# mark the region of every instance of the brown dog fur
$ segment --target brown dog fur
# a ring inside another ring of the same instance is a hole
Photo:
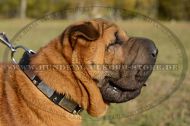
[[[74,64],[116,64],[124,62],[123,55],[123,50],[119,47],[116,49],[111,49],[107,52],[105,52],[107,45],[111,43],[114,38],[114,34],[116,31],[125,42],[128,38],[124,31],[120,30],[116,25],[101,19],[95,19],[87,22],[80,22],[70,26],[65,30],[63,34],[53,40],[46,46],[40,49],[31,59],[31,65],[39,65],[43,64],[46,65],[59,64],[63,65]],[[73,115],[53,103],[41,93],[18,67],[10,67],[12,64],[1,64],[0,69],[0,122],[1,126],[50,126],[76,126],[80,125],[81,121],[80,115]],[[99,89],[94,79],[101,80],[107,73],[105,71],[85,69],[78,70],[74,68],[71,70],[50,69],[42,71],[35,71],[38,76],[52,88],[58,92],[67,94],[67,97],[71,98],[85,109],[91,116],[101,116],[105,114],[108,106],[103,100]]]

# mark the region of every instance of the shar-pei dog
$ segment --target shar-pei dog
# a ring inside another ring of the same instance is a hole
[[[102,19],[93,19],[76,23],[75,23],[67,27],[64,32],[34,54],[24,54],[18,65],[13,65],[10,63],[1,63],[0,70],[0,125],[3,126],[77,126],[81,125],[81,120],[80,111],[85,110],[92,116],[99,117],[105,115],[110,103],[123,103],[135,98],[139,95],[143,86],[145,86],[145,82],[152,72],[152,69],[142,69],[148,65],[154,65],[156,60],[158,51],[153,41],[149,39],[141,37],[129,37],[126,32],[113,23]]]

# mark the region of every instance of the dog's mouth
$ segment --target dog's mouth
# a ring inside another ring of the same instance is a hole
[[[100,90],[104,100],[105,101],[109,103],[120,103],[128,101],[132,99],[133,99],[139,95],[143,86],[147,86],[146,85],[145,83],[152,71],[153,70],[144,71],[146,70],[137,70],[135,71],[128,71],[128,76],[125,76],[118,79],[113,78],[109,77],[106,77],[104,83],[100,88]]]

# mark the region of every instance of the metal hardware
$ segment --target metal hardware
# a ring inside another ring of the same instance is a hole
[[[30,54],[35,54],[35,52],[34,51],[27,48],[21,45],[19,45],[15,47],[15,51],[12,51],[11,54],[11,58],[14,63],[17,64],[17,62],[14,57],[15,54],[18,49],[23,49],[24,51],[29,53]]]
[[[13,52],[17,51],[15,49],[9,40],[6,36],[4,32],[0,33],[0,38],[1,42],[7,46],[7,47],[11,49],[12,53]]]
[[[35,54],[35,52],[34,51],[27,48],[21,45],[16,46],[14,47],[7,37],[5,33],[3,32],[1,33],[0,34],[0,42],[1,42],[8,47],[11,51],[11,58],[14,63],[17,64],[17,62],[14,57],[15,54],[18,49],[23,49],[24,51],[29,53],[30,54]]]

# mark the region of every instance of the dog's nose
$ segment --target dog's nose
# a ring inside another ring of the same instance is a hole
[[[145,38],[140,38],[140,41],[139,41],[145,48],[147,52],[150,56],[150,57],[155,58],[156,58],[158,54],[158,50],[153,41],[149,39]]]
[[[151,54],[153,58],[156,58],[158,53],[158,50],[155,46],[152,50],[152,53]]]
[[[154,46],[152,47],[151,48],[151,54],[153,58],[156,58],[158,54],[158,49]]]

